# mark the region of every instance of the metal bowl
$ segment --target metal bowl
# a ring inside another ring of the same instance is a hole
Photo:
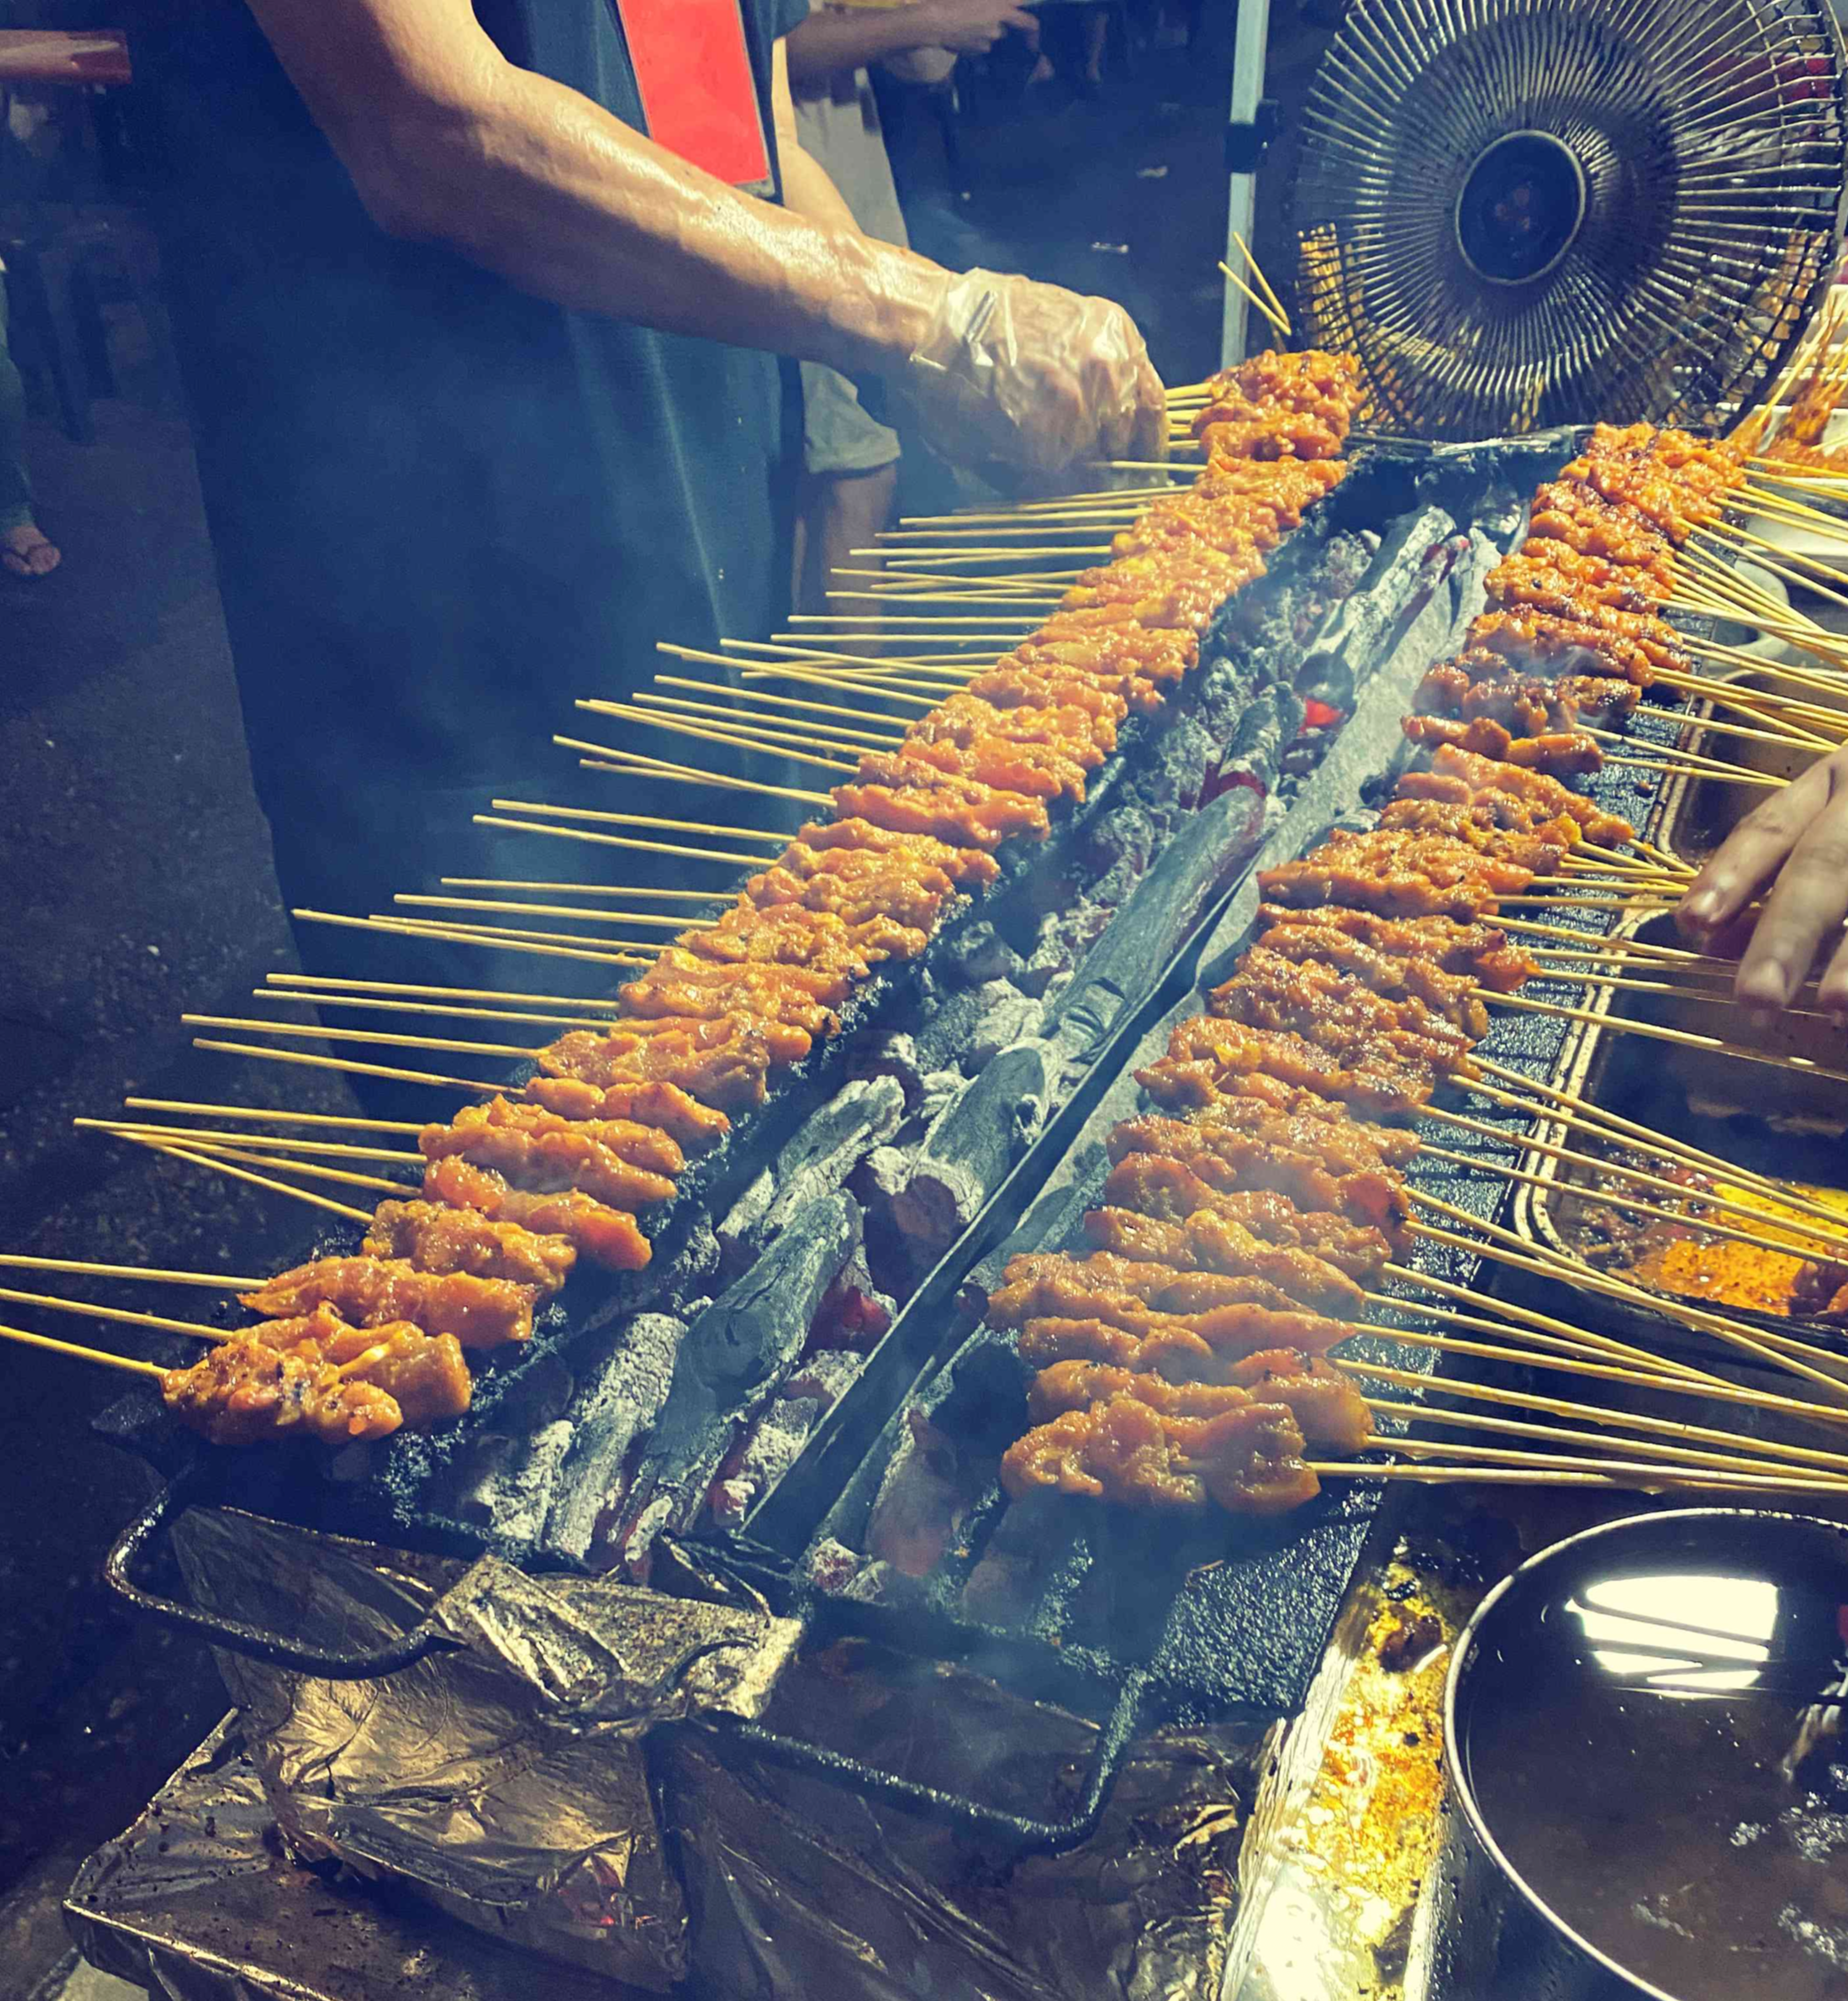
[[[1828,1851],[1843,1840],[1842,1766],[1823,1751],[1794,1759],[1808,1700],[1836,1684],[1848,1613],[1848,1527],[1802,1515],[1696,1509],[1636,1515],[1576,1534],[1534,1556],[1489,1593],[1459,1637],[1445,1692],[1445,1754],[1466,1864],[1490,1872],[1512,1891],[1470,1991],[1575,2001],[1715,2001],[1716,1997],[1838,1994],[1848,1922]]]

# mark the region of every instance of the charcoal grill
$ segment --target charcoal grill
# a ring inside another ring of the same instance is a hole
[[[1029,1816],[931,1788],[757,1725],[713,1720],[738,1747],[954,1824],[1012,1852],[1072,1846],[1092,1828],[1128,1745],[1154,1720],[1214,1715],[1282,1716],[1299,1707],[1353,1568],[1380,1518],[1382,1485],[1354,1482],[1270,1540],[1227,1556],[1211,1529],[1154,1546],[1144,1527],[1109,1523],[1077,1527],[1068,1541],[1071,1578],[1116,1578],[1124,1587],[1106,1604],[1050,1591],[1032,1618],[1006,1633],[966,1617],[949,1602],[896,1607],[846,1602],[811,1589],[803,1567],[810,1547],[867,1504],[888,1462],[913,1379],[943,1385],[972,1352],[1019,1369],[973,1327],[959,1299],[989,1259],[1057,1237],[1083,1197],[1082,1175],[1044,1186],[1059,1162],[1095,1160],[1098,1139],[1127,1109],[1126,1074],[1188,996],[1245,938],[1256,907],[1250,879],[1096,1045],[1086,1077],[967,1233],[905,1307],[866,1369],[732,1543],[701,1541],[685,1549],[687,1589],[757,1593],[778,1610],[806,1617],[817,1635],[864,1632],[907,1654],[965,1659],[1021,1692],[1064,1703],[1100,1723],[1094,1757],[1068,1815]],[[213,1503],[314,1529],[384,1526],[384,1540],[411,1547],[473,1555],[482,1542],[421,1506],[415,1477],[363,1484],[369,1491],[344,1493],[287,1453],[198,1453],[124,1532],[107,1562],[108,1582],[140,1610],[184,1626],[227,1649],[318,1677],[361,1679],[396,1671],[449,1643],[426,1625],[376,1651],[342,1655],[164,1595],[136,1580],[162,1530],[187,1506]],[[1427,657],[1403,657],[1376,676],[1330,758],[1280,824],[1253,868],[1300,854],[1403,749],[1398,725]],[[1339,492],[1349,511],[1415,499],[1435,479],[1473,492],[1518,492],[1568,454],[1576,439],[1556,437],[1534,446],[1376,454]],[[1542,1077],[1557,1056],[1560,1024],[1526,1015],[1498,1029],[1497,1055]],[[509,1374],[516,1377],[626,1311],[619,1284],[608,1301],[567,1327],[557,1315]],[[1493,1213],[1505,1190],[1493,1176],[1445,1170],[1444,1193],[1479,1215]],[[1613,768],[1601,776],[1601,803],[1642,824],[1653,794]],[[984,1533],[1006,1516],[992,1491],[972,1516]],[[158,1454],[169,1436],[136,1423],[128,1433]],[[431,1440],[404,1440],[413,1471]],[[1458,1253],[1450,1277],[1470,1276],[1475,1261]],[[1520,516],[1510,507],[1498,524],[1504,542]],[[1417,1368],[1422,1351],[1402,1350],[1391,1359]]]

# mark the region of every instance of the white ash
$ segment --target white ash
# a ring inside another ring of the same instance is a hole
[[[1041,1003],[1006,979],[997,978],[974,990],[983,1005],[974,1036],[963,1055],[962,1065],[965,1074],[973,1075],[1004,1049],[1036,1032],[1043,1012]]]

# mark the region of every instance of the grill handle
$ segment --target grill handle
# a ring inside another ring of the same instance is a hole
[[[1064,1820],[1046,1820],[1017,1814],[959,1794],[907,1780],[842,1754],[739,1718],[715,1715],[700,1719],[701,1728],[760,1757],[864,1795],[874,1796],[994,1843],[1014,1854],[1058,1854],[1080,1845],[1096,1832],[1129,1747],[1138,1733],[1153,1678],[1141,1669],[1130,1673],[1100,1730],[1074,1813]]]
[[[204,1639],[214,1647],[276,1667],[335,1680],[369,1679],[400,1671],[439,1652],[456,1649],[460,1644],[425,1620],[391,1644],[368,1651],[338,1652],[306,1646],[249,1623],[210,1612],[151,1592],[134,1579],[134,1568],[160,1534],[194,1499],[199,1476],[196,1465],[169,1481],[122,1529],[105,1558],[102,1572],[105,1583],[136,1611]]]

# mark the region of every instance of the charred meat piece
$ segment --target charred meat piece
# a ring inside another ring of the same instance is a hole
[[[429,1199],[522,1225],[537,1233],[566,1237],[582,1254],[605,1268],[617,1271],[640,1270],[649,1261],[650,1247],[633,1214],[611,1207],[578,1190],[544,1194],[513,1188],[503,1175],[454,1155],[434,1159],[425,1172],[423,1190]]]
[[[1284,1193],[1273,1189],[1221,1191],[1179,1161],[1148,1153],[1130,1153],[1107,1175],[1103,1192],[1106,1206],[1133,1210],[1161,1220],[1184,1224],[1200,1215],[1215,1217],[1269,1243],[1308,1252],[1362,1282],[1377,1277],[1392,1254],[1392,1246],[1382,1229],[1370,1222],[1359,1222],[1336,1206],[1300,1210]],[[1303,1181],[1332,1180],[1316,1168],[1304,1170]]]
[[[990,853],[1006,840],[1023,834],[1042,841],[1051,833],[1044,803],[966,780],[957,780],[914,761],[898,769],[899,760],[882,756],[881,769],[892,768],[892,783],[873,780],[865,775],[868,760],[863,759],[859,779],[833,789],[836,810],[843,816],[858,817],[897,832],[925,834]],[[929,784],[924,773],[941,782]]]
[[[1510,764],[1559,776],[1584,775],[1603,769],[1603,754],[1596,739],[1580,730],[1512,737],[1502,725],[1479,716],[1466,723],[1433,716],[1413,716],[1404,718],[1403,730],[1409,740],[1426,746],[1440,744],[1498,759]]]
[[[1346,1103],[1360,1115],[1373,1118],[1404,1117],[1428,1102],[1435,1082],[1426,1066],[1405,1066],[1389,1051],[1370,1052],[1365,1065],[1341,1064],[1325,1049],[1289,1032],[1252,1028],[1228,1020],[1202,1015],[1178,1025],[1170,1035],[1167,1062],[1208,1065],[1207,1082],[1259,1071],[1287,1085]],[[1149,1073],[1137,1072],[1138,1081],[1147,1083]]]
[[[664,1082],[625,1083],[600,1086],[567,1074],[532,1078],[524,1088],[525,1097],[571,1121],[622,1120],[659,1128],[688,1155],[706,1152],[729,1132],[730,1121],[723,1113],[703,1105],[676,1085]]]
[[[1382,831],[1411,833],[1452,838],[1492,857],[1542,873],[1552,872],[1581,838],[1576,822],[1565,817],[1550,820],[1533,831],[1518,831],[1498,825],[1495,816],[1484,809],[1437,801],[1401,798],[1390,802],[1382,811],[1378,824]],[[1408,718],[1427,724],[1432,718]]]
[[[1619,817],[1604,813],[1592,803],[1542,772],[1502,764],[1447,746],[1440,748],[1433,756],[1432,769],[1438,777],[1461,779],[1469,787],[1472,803],[1479,794],[1509,794],[1554,818],[1564,812],[1577,820],[1586,839],[1605,846],[1623,846],[1634,839],[1634,830]]]
[[[1003,1457],[1002,1483],[1012,1497],[1047,1489],[1131,1507],[1169,1511],[1200,1511],[1210,1501],[1230,1512],[1268,1516],[1301,1505],[1318,1491],[1315,1477],[1302,1461],[1303,1436],[1285,1407],[1249,1403],[1210,1418],[1167,1416],[1133,1397],[1116,1397],[1083,1412],[1070,1411],[1026,1434]]]
[[[1077,801],[1084,796],[1085,767],[1059,746],[1044,742],[1021,742],[989,734],[971,737],[965,742],[907,735],[900,756],[906,764],[926,764],[947,775],[1045,801],[1066,797]]]
[[[578,1258],[575,1245],[565,1237],[539,1235],[516,1223],[421,1200],[387,1200],[379,1204],[362,1248],[369,1259],[405,1261],[422,1273],[466,1274],[480,1278],[509,1281],[529,1291],[537,1303],[559,1291]]]
[[[343,1377],[335,1367],[314,1356],[281,1351],[258,1339],[242,1338],[221,1344],[191,1367],[167,1372],[160,1380],[164,1401],[181,1422],[218,1446],[240,1446],[292,1436],[307,1437],[334,1446],[387,1436],[404,1423],[400,1406],[389,1393],[364,1381]]]
[[[546,1072],[605,1089],[666,1083],[726,1114],[762,1105],[767,1095],[767,1076],[774,1066],[800,1060],[813,1044],[805,1032],[728,1016],[717,1021],[663,1025],[661,1033],[641,1035],[571,1031],[539,1054]]]
[[[909,726],[905,733],[909,743],[949,743],[962,747],[991,737],[1019,744],[1045,745],[1057,750],[1087,770],[1095,769],[1116,746],[1116,718],[1106,713],[1095,713],[1076,703],[1044,707],[1023,704],[998,705],[963,691],[952,695]]]
[[[490,1130],[518,1133],[538,1139],[559,1138],[569,1144],[591,1140],[633,1166],[671,1178],[685,1170],[685,1155],[672,1136],[650,1124],[615,1118],[570,1120],[537,1104],[517,1102],[497,1097],[482,1105],[464,1106],[446,1126],[434,1125],[425,1130],[431,1134],[472,1135]],[[439,1151],[462,1151],[460,1147],[433,1139]]]
[[[406,1322],[430,1335],[452,1335],[462,1347],[485,1349],[528,1340],[532,1333],[533,1289],[505,1279],[422,1272],[407,1262],[362,1256],[324,1258],[283,1273],[239,1301],[249,1310],[274,1322],[299,1318],[325,1305],[353,1326],[366,1329]]]

